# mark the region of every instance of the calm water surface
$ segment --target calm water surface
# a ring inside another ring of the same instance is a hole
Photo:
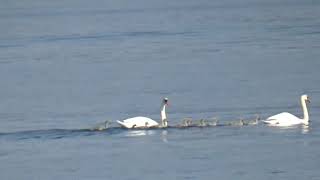
[[[270,0],[184,1],[126,0],[92,1],[76,0],[58,1],[39,0],[34,1],[0,0],[0,175],[1,179],[129,179],[265,179],[320,179],[319,165],[320,151],[320,50],[320,2],[312,0]],[[311,97],[310,111],[311,123],[309,127],[295,127],[287,129],[273,128],[264,125],[236,127],[224,126],[209,128],[130,130],[119,129],[114,122],[109,130],[101,131],[90,131],[89,129],[106,120],[113,121],[139,115],[159,119],[160,98],[169,97],[170,103],[168,110],[169,124],[179,124],[184,117],[191,117],[195,119],[217,117],[223,122],[237,121],[240,117],[252,120],[257,113],[263,118],[284,111],[303,116],[298,97],[304,92]]]

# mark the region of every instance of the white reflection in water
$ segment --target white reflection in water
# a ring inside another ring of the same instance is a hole
[[[167,143],[168,142],[167,135],[168,135],[168,131],[167,130],[163,130],[161,133],[161,138],[163,142]]]
[[[144,136],[149,135],[153,135],[155,132],[152,130],[131,130],[127,132],[125,136],[130,137]]]
[[[308,125],[302,125],[301,129],[301,133],[304,134],[308,134],[310,131],[310,126]]]
[[[282,127],[272,126],[272,127],[280,129],[285,131],[288,130],[293,130],[297,129],[296,130],[300,129],[302,134],[307,134],[309,133],[311,128],[310,125],[296,125],[294,126],[280,126]]]

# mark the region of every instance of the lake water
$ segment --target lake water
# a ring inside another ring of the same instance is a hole
[[[191,1],[167,0],[124,0],[92,1],[77,0],[56,1],[42,0],[12,1],[0,0],[0,179],[8,180],[29,179],[124,179],[128,180],[145,179],[246,179],[291,179],[320,179],[320,75],[320,1],[310,0],[228,0],[224,1],[206,0]],[[220,126],[209,128],[130,130],[120,129],[114,121],[140,115],[160,119],[160,105],[162,97],[168,97],[170,102],[168,109],[169,124],[179,124],[183,118],[189,117],[195,119],[217,117],[223,124],[241,119],[254,119],[256,113],[263,119],[280,112],[287,111],[298,116],[303,116],[299,99],[301,94],[307,94],[311,97],[310,112],[311,123],[309,127],[273,128],[260,123],[255,126]],[[93,131],[87,130],[106,120],[112,121],[111,128],[103,131]]]

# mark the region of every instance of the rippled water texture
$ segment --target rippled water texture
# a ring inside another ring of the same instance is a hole
[[[282,179],[290,180],[299,179],[319,179],[320,119],[320,70],[320,2],[312,0],[231,0],[221,1],[211,0],[185,1],[173,0],[140,0],[78,1],[72,0],[60,1],[38,0],[32,1],[0,0],[0,179],[12,180],[23,179],[126,179],[130,180],[153,179]],[[145,116],[158,120],[160,115],[160,104],[163,97],[169,97],[168,118],[171,125],[178,125],[183,118],[206,119],[215,117],[224,124],[237,121],[241,118],[252,121],[257,113],[263,118],[285,111],[302,117],[299,99],[301,94],[307,94],[311,97],[310,112],[311,123],[309,127],[273,128],[260,123],[254,126],[231,126],[127,130],[119,128],[114,121],[136,116]],[[112,121],[111,128],[101,131],[90,130],[106,120]]]

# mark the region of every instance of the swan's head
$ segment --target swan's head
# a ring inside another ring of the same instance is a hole
[[[163,104],[166,105],[168,105],[168,98],[164,98],[163,100]]]
[[[310,103],[310,99],[308,95],[305,94],[301,96],[301,99],[308,103]]]

